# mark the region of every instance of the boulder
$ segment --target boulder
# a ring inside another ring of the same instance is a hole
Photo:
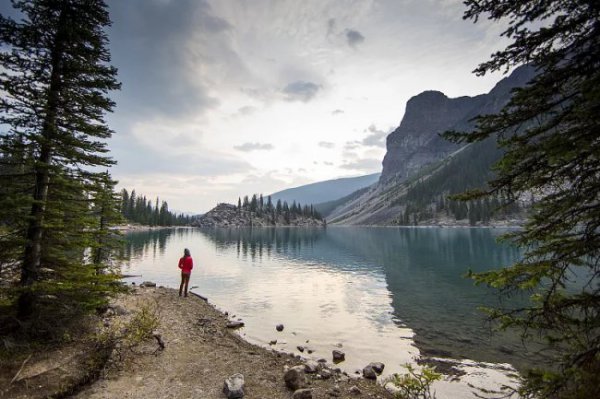
[[[284,379],[286,386],[290,389],[294,391],[301,389],[305,387],[307,382],[305,373],[304,366],[294,366],[287,370],[284,375]]]
[[[234,399],[243,398],[244,394],[245,381],[243,375],[239,373],[233,375],[226,379],[224,383],[223,392],[228,399]]]
[[[377,374],[371,365],[367,365],[367,366],[363,368],[362,373],[363,377],[367,379],[376,380],[377,378]]]
[[[311,389],[299,389],[295,391],[292,396],[292,399],[311,399],[313,398],[312,391]]]
[[[283,331],[284,327],[284,325],[283,324],[280,324],[276,325],[276,330],[280,332]]]
[[[308,360],[305,364],[304,367],[304,371],[309,374],[313,374],[318,372],[321,367],[321,366],[319,363],[312,360]]]
[[[333,361],[334,363],[338,363],[344,361],[345,359],[345,353],[339,350],[333,350],[332,353],[333,357]]]
[[[383,372],[385,366],[383,363],[379,362],[373,362],[369,364],[375,372],[379,375]]]

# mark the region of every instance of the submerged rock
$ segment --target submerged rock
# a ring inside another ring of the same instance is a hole
[[[239,373],[233,375],[226,379],[224,383],[223,392],[227,397],[229,399],[238,399],[244,397],[244,391],[245,383],[244,376]]]
[[[345,353],[339,350],[334,350],[332,351],[333,361],[334,363],[338,363],[344,361],[345,359]]]

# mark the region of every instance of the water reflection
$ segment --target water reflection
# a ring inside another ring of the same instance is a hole
[[[393,354],[399,365],[407,360],[407,355],[394,354],[394,349],[411,354],[405,339],[415,333],[414,339],[421,353],[496,362],[509,362],[518,367],[527,364],[519,338],[508,335],[491,335],[477,306],[494,306],[498,305],[495,293],[484,287],[474,287],[471,281],[462,277],[469,267],[475,272],[510,264],[520,255],[518,249],[504,245],[498,245],[495,240],[500,230],[490,229],[354,228],[331,227],[324,228],[193,229],[168,230],[129,234],[126,252],[134,258],[130,268],[151,276],[166,285],[176,286],[177,278],[172,266],[183,247],[191,247],[199,255],[200,275],[195,275],[202,292],[223,306],[237,310],[248,323],[247,333],[255,340],[269,343],[274,324],[283,321],[295,323],[295,335],[286,337],[291,348],[304,339],[327,339],[327,345],[333,344],[328,337],[371,353],[376,357],[359,361],[374,361]],[[514,297],[509,305],[516,304],[522,300]],[[322,353],[332,349],[323,344]],[[385,348],[372,349],[377,343]]]

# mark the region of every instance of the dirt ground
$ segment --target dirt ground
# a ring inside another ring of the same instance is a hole
[[[223,391],[224,379],[239,372],[245,377],[245,398],[289,399],[294,393],[286,387],[283,376],[287,367],[303,364],[303,360],[247,343],[227,327],[227,317],[203,300],[192,295],[187,298],[180,298],[175,290],[164,288],[148,288],[137,288],[130,294],[119,297],[113,306],[120,311],[103,317],[104,328],[122,324],[142,307],[154,310],[159,320],[158,330],[166,347],[161,351],[156,340],[151,339],[132,349],[120,347],[113,351],[110,359],[91,383],[80,384],[75,395],[65,395],[65,386],[90,379],[90,373],[85,369],[91,366],[89,359],[94,349],[81,343],[47,353],[36,354],[28,359],[18,359],[3,368],[0,377],[0,385],[4,384],[8,388],[0,389],[0,398],[43,398],[48,397],[99,398],[184,398],[221,399],[226,397]],[[373,381],[350,377],[334,370],[330,379],[323,379],[315,374],[307,374],[308,384],[314,398],[392,398],[390,394]],[[328,368],[335,370],[334,364],[327,364]]]

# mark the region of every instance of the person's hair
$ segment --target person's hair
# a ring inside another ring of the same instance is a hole
[[[185,248],[184,251],[184,255],[185,257],[189,257],[191,256],[190,251],[189,249]]]

